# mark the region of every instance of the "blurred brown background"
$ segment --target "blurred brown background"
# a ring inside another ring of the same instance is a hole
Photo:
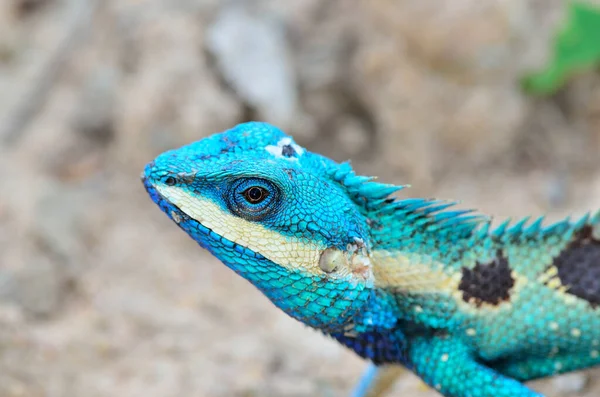
[[[170,222],[146,196],[138,177],[143,165],[161,152],[251,119],[268,120],[293,133],[300,144],[341,161],[350,158],[362,174],[378,175],[386,181],[414,185],[407,194],[455,199],[497,217],[549,214],[552,219],[600,208],[600,74],[583,72],[552,98],[533,99],[523,94],[517,83],[524,72],[541,67],[549,56],[552,36],[565,13],[564,0],[375,0],[229,1],[207,0],[1,0],[0,5],[0,396],[109,396],[345,396],[366,364],[333,342],[281,314],[259,292],[207,254]],[[600,383],[579,373],[534,384],[550,396],[592,396],[600,394]],[[397,384],[396,395],[436,396],[408,374]]]

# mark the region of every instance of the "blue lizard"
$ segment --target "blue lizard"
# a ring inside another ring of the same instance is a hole
[[[340,164],[302,148],[276,127],[253,121],[161,155],[146,166],[141,179],[154,202],[191,237],[239,275],[247,279],[288,315],[330,336],[381,368],[394,368],[388,364],[399,364],[411,370],[446,397],[527,397],[542,396],[521,383],[525,381],[600,364],[600,211],[573,222],[567,219],[545,227],[541,218],[529,223],[527,218],[509,227],[508,221],[493,230],[488,219],[467,211],[449,209],[453,203],[426,199],[398,199],[391,196],[403,187],[375,182],[373,178],[356,175],[348,163]],[[371,369],[356,394],[362,396],[375,389],[382,374]]]

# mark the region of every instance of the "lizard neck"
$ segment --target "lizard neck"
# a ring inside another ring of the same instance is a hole
[[[453,203],[419,199],[408,199],[399,201],[393,201],[378,210],[365,213],[370,225],[370,238],[372,246],[371,256],[376,286],[385,289],[392,289],[397,292],[424,294],[448,290],[455,272],[459,268],[465,252],[488,234],[486,228],[477,229],[483,219],[479,216],[465,215],[468,211],[443,211]]]
[[[456,315],[460,299],[458,287],[461,279],[461,270],[466,258],[465,254],[472,246],[480,243],[477,231],[465,233],[459,230],[454,234],[445,229],[441,229],[430,223],[409,222],[401,218],[390,222],[381,230],[374,229],[372,234],[373,248],[371,254],[375,287],[390,294],[396,302],[399,319],[434,329],[451,328],[459,319]]]

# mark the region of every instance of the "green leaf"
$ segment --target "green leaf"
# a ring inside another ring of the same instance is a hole
[[[584,3],[574,2],[569,5],[567,23],[560,29],[555,38],[553,55],[546,67],[539,71],[524,77],[521,82],[523,88],[529,95],[548,95],[553,93],[563,86],[566,81],[575,74],[592,69],[600,64],[600,8]]]

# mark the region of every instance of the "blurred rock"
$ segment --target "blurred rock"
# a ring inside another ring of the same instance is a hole
[[[335,129],[338,133],[336,138],[339,142],[344,152],[353,157],[360,156],[361,153],[370,149],[370,140],[368,135],[364,128],[358,120],[350,118],[340,120],[339,125],[335,125]]]
[[[84,252],[90,248],[90,232],[98,233],[89,229],[95,226],[88,223],[90,218],[89,205],[97,201],[102,193],[102,186],[95,186],[91,183],[80,184],[76,190],[72,185],[60,183],[47,183],[43,195],[39,199],[35,208],[35,225],[31,230],[31,237],[43,255],[54,258],[65,269],[72,267],[77,268],[77,258],[84,257]]]
[[[9,6],[9,2],[2,2],[0,5],[0,65],[4,67],[9,66],[13,60],[14,61],[19,51],[19,31],[17,27],[18,26],[12,13],[8,11]]]
[[[222,87],[216,74],[211,68],[203,47],[207,16],[194,14],[186,9],[180,10],[177,4],[166,2],[164,7],[116,7],[116,30],[106,31],[117,50],[116,54],[122,73],[118,86],[117,131],[115,155],[137,169],[159,152],[199,139],[214,132],[227,128],[241,120],[242,110],[241,101],[231,92]]]
[[[13,6],[17,14],[22,17],[27,16],[32,13],[38,11],[41,7],[45,6],[54,0],[13,0],[14,4]]]
[[[14,284],[12,293],[16,302],[28,317],[41,318],[47,319],[57,314],[62,305],[67,292],[64,271],[57,267],[58,265],[46,258],[40,257],[35,258],[23,268],[18,270],[14,277]]]
[[[64,304],[74,291],[76,282],[88,268],[87,260],[89,250],[93,249],[93,235],[96,231],[90,229],[90,214],[86,214],[88,205],[94,202],[93,198],[98,197],[99,189],[74,189],[61,183],[46,183],[44,194],[35,205],[33,218],[34,222],[26,227],[25,234],[29,239],[18,248],[20,255],[15,257],[13,263],[7,263],[0,273],[0,299],[17,304],[27,317],[48,319],[59,314]],[[96,220],[93,227],[102,227],[102,223]]]
[[[277,21],[274,16],[249,8],[248,3],[231,2],[222,9],[217,17],[207,30],[206,42],[207,48],[215,57],[217,66],[223,77],[244,102],[256,109],[259,118],[273,123],[285,129],[290,128],[298,109],[295,75],[285,35],[283,21]]]
[[[110,68],[106,68],[98,70],[89,77],[84,86],[73,117],[73,128],[82,134],[94,143],[104,146],[114,139],[115,131],[117,76],[115,71]]]
[[[17,290],[18,290],[17,282],[15,279],[14,273],[5,265],[4,267],[0,268],[0,302],[13,301],[16,299]]]
[[[440,8],[438,2],[416,0],[401,3],[388,1],[362,3],[363,11],[368,16],[361,28],[364,38],[355,58],[354,78],[360,86],[375,117],[380,130],[379,149],[393,166],[409,171],[413,179],[431,181],[440,173],[448,172],[447,165],[451,163],[458,169],[491,163],[510,148],[527,109],[527,102],[514,83],[518,77],[508,13],[509,2],[496,1],[475,7],[465,0]]]

